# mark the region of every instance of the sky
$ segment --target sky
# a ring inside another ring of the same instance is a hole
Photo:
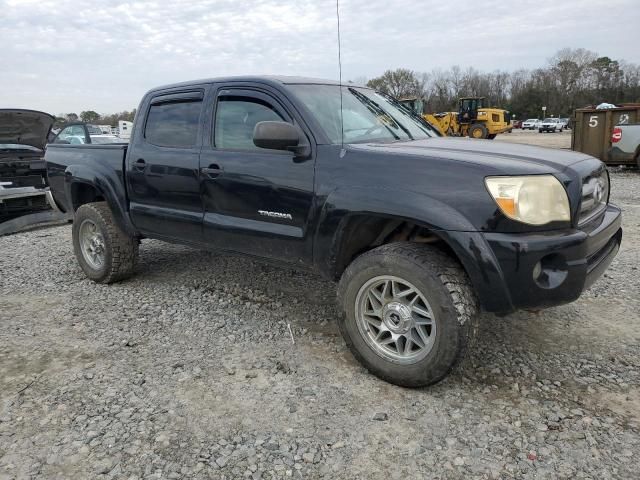
[[[261,74],[298,75],[338,79],[336,0],[182,0],[162,1],[0,0],[0,108],[30,108],[55,114],[93,110],[105,114],[135,108],[147,89],[173,82],[230,75]],[[448,68],[455,65],[486,71],[541,67],[561,47],[585,48],[618,60],[640,63],[640,0],[571,0],[523,1],[340,0],[343,80],[377,77],[387,69],[406,68],[421,72]]]

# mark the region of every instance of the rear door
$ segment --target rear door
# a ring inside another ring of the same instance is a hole
[[[162,92],[152,97],[146,102],[144,115],[140,115],[141,124],[136,126],[136,131],[127,158],[127,180],[131,219],[137,228],[148,234],[191,242],[202,241],[202,226],[203,208],[200,193],[199,162],[202,133],[201,120],[203,100],[206,87],[180,91]]]
[[[311,236],[309,230],[309,222],[313,199],[315,149],[310,134],[294,114],[292,106],[277,92],[260,88],[237,88],[221,86],[212,95],[214,107],[210,117],[213,121],[213,130],[209,144],[202,149],[200,161],[204,211],[204,234],[206,241],[220,248],[256,255],[290,263],[303,262],[311,257]],[[261,121],[285,121],[298,126],[303,142],[312,146],[310,155],[306,158],[296,158],[292,152],[263,149],[254,145],[252,136],[255,125]]]

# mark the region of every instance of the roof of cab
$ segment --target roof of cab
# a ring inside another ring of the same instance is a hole
[[[221,77],[196,80],[165,85],[153,88],[148,92],[152,92],[176,88],[194,86],[215,83],[230,83],[253,82],[276,86],[282,85],[297,84],[335,85],[339,85],[340,82],[333,80],[294,76],[278,76],[265,75],[261,76],[237,76]],[[354,86],[360,85],[348,84]]]

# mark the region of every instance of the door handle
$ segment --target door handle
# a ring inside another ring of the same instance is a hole
[[[219,165],[215,164],[212,164],[207,167],[204,167],[200,170],[202,174],[210,178],[215,178],[222,174],[223,170]]]
[[[136,170],[141,172],[145,170],[146,164],[144,159],[137,159],[136,162],[133,163],[133,168]]]

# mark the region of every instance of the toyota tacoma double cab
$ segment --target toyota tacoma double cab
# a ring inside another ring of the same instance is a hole
[[[340,331],[355,357],[374,374],[394,384],[415,387],[439,382],[460,361],[478,327],[478,309],[503,314],[519,309],[539,309],[573,301],[601,275],[617,253],[622,237],[620,209],[609,203],[609,177],[604,163],[586,154],[502,143],[443,137],[424,120],[388,96],[367,88],[296,77],[232,77],[189,82],[152,89],[141,100],[129,145],[49,145],[45,156],[50,186],[60,208],[74,214],[72,247],[85,276],[101,284],[120,280],[133,274],[141,238],[151,238],[259,257],[290,267],[311,270],[337,283]]]

